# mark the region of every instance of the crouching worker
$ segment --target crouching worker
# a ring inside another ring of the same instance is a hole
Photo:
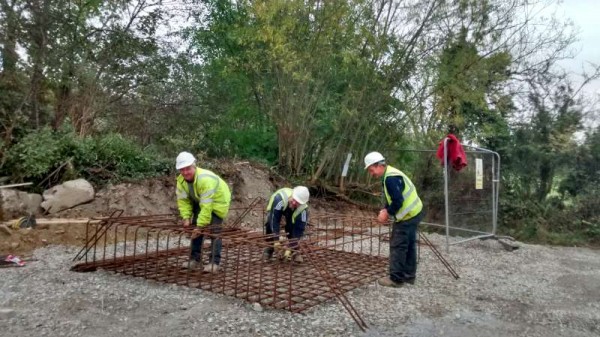
[[[197,228],[192,235],[190,261],[185,263],[185,267],[196,269],[202,268],[202,246],[204,235],[199,234],[200,230],[208,226],[210,234],[217,235],[221,233],[222,224],[229,210],[231,198],[231,194],[227,183],[211,171],[197,167],[195,158],[191,153],[181,152],[176,159],[176,168],[179,172],[176,187],[177,203],[180,215],[183,220],[183,226]],[[221,258],[222,243],[220,238],[212,237],[210,247],[209,262],[203,269],[207,272],[218,272]]]
[[[267,221],[265,225],[266,234],[270,235],[268,242],[274,245],[265,249],[263,255],[267,260],[272,258],[274,252],[283,253],[283,257],[288,260],[292,260],[299,263],[303,262],[303,259],[297,250],[298,240],[303,236],[308,218],[308,209],[309,191],[307,187],[303,186],[298,186],[292,189],[290,188],[283,188],[275,192],[270,198],[267,207]],[[285,216],[286,220],[285,230],[288,240],[292,241],[284,248],[279,240],[281,218]]]

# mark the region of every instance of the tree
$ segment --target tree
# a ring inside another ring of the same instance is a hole
[[[449,125],[456,134],[478,143],[486,142],[490,139],[508,130],[508,126],[504,121],[510,107],[499,103],[507,97],[502,91],[503,84],[507,84],[511,58],[508,52],[500,52],[486,56],[480,55],[474,43],[467,41],[468,31],[464,27],[455,40],[449,40],[440,57],[439,72],[434,90],[434,114],[438,115],[439,125]]]
[[[321,178],[333,180],[340,176],[340,163],[348,152],[361,154],[376,146],[390,147],[400,143],[399,131],[403,129],[400,124],[395,124],[402,102],[393,96],[396,86],[405,80],[412,63],[411,44],[403,44],[394,33],[398,23],[398,4],[384,1],[369,2],[359,1],[286,1],[230,2],[209,0],[208,26],[197,33],[195,44],[205,58],[210,76],[218,76],[218,83],[231,83],[231,88],[248,102],[252,99],[256,110],[274,124],[277,131],[278,157],[280,167],[294,175],[311,175],[313,182]],[[419,31],[408,36],[416,43]],[[429,9],[437,2],[417,7]],[[249,90],[239,87],[244,82]]]
[[[560,183],[559,191],[565,196],[565,194],[575,197],[582,194],[590,194],[596,197],[597,190],[600,185],[600,126],[595,126],[597,127],[586,135],[584,143],[576,149],[572,163],[570,168],[567,172],[565,179]]]
[[[574,91],[568,81],[563,76],[558,84],[549,82],[542,86],[538,86],[532,83],[532,90],[530,94],[531,112],[533,113],[515,128],[513,151],[504,163],[520,177],[519,182],[525,197],[532,197],[542,202],[555,186],[555,179],[558,173],[562,173],[565,168],[570,167],[573,159],[573,154],[577,146],[573,137],[576,132],[581,129],[581,102],[573,96]]]

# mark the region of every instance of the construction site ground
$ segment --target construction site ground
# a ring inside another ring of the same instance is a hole
[[[370,328],[366,333],[362,332],[341,305],[334,299],[300,314],[267,308],[230,297],[192,288],[161,283],[104,271],[81,273],[70,271],[72,260],[86,239],[84,223],[63,223],[58,222],[32,229],[0,231],[0,254],[10,253],[30,258],[26,267],[0,268],[0,336],[250,336],[600,336],[600,251],[586,248],[552,247],[519,243],[520,249],[508,252],[495,240],[473,241],[451,247],[448,254],[444,248],[445,238],[438,234],[427,234],[430,240],[438,246],[461,277],[455,281],[426,245],[421,247],[417,284],[398,288],[385,288],[373,283],[350,292],[348,298]],[[113,186],[102,191],[94,202],[56,216],[78,218],[100,215],[113,208],[128,208],[130,214],[167,213],[174,207],[170,179],[134,184]],[[256,196],[267,195],[274,187],[272,178],[267,170],[252,165],[232,165],[228,181],[234,185],[235,205],[243,205]],[[314,209],[353,212],[347,204],[342,210],[339,202],[314,199]],[[253,213],[241,226],[259,227],[261,215]]]

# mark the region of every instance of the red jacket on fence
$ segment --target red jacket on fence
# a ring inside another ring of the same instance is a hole
[[[437,152],[437,156],[443,167],[444,163],[444,139],[448,138],[447,144],[448,148],[448,160],[452,167],[457,171],[459,171],[467,165],[466,155],[462,146],[459,140],[456,136],[452,134],[448,134],[448,136],[441,140]]]

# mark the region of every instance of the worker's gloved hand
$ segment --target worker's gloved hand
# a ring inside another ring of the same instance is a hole
[[[184,219],[182,220],[183,226],[184,227],[189,227],[191,224],[191,219]]]
[[[276,253],[282,250],[282,246],[280,242],[275,242],[273,246],[275,253]]]
[[[292,250],[288,249],[286,249],[284,253],[284,259],[289,260],[291,260],[292,254]]]

